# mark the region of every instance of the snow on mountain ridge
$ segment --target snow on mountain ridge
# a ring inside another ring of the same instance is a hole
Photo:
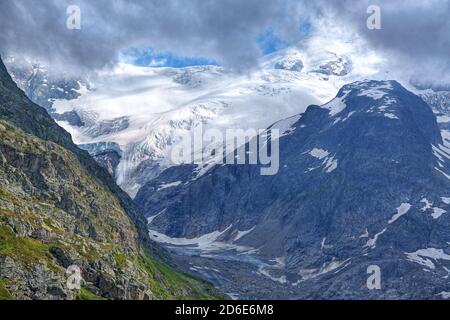
[[[218,66],[200,66],[181,68],[153,68],[139,67],[121,63],[114,68],[98,72],[88,87],[76,88],[78,98],[69,100],[63,98],[55,101],[52,106],[58,114],[74,113],[79,119],[78,123],[69,122],[66,118],[55,118],[72,136],[76,143],[85,145],[112,142],[120,146],[122,157],[116,172],[116,180],[132,197],[146,179],[151,179],[164,169],[173,165],[170,160],[170,151],[173,145],[179,141],[181,136],[201,125],[223,131],[227,129],[264,129],[278,120],[303,113],[310,104],[320,105],[332,99],[342,85],[364,77],[371,77],[377,74],[380,59],[368,53],[363,59],[355,54],[353,46],[340,40],[311,38],[301,47],[288,48],[262,58],[258,69],[242,75]],[[351,67],[345,65],[350,61]]]
[[[120,164],[117,177],[119,184],[132,195],[137,188],[132,172],[144,161],[153,160],[163,165],[161,169],[170,165],[169,157],[170,147],[179,140],[180,136],[191,130],[200,124],[221,130],[233,128],[247,128],[263,129],[278,119],[303,112],[308,105],[321,102],[307,86],[302,84],[307,82],[311,86],[309,74],[293,78],[280,75],[281,70],[270,70],[250,75],[230,75],[218,67],[204,68],[200,74],[194,71],[199,67],[176,70],[168,68],[158,69],[142,68],[121,65],[116,72],[104,79],[105,83],[96,85],[96,89],[75,100],[69,101],[63,100],[55,102],[55,108],[59,114],[73,110],[82,114],[93,114],[97,116],[96,122],[111,122],[124,117],[128,117],[128,126],[122,130],[102,135],[93,134],[92,128],[77,128],[65,122],[59,123],[73,134],[76,143],[83,144],[107,141],[118,143],[123,150],[123,159]],[[315,86],[315,90],[323,90],[334,94],[334,88],[326,83]],[[180,75],[192,77],[181,84],[178,80]],[[124,82],[128,83],[126,92],[117,92],[116,88],[123,88]],[[220,85],[216,85],[217,77],[221,78]],[[202,85],[191,86],[192,81]],[[213,75],[203,74],[212,70]],[[199,75],[201,82],[195,80]],[[140,80],[135,81],[134,76]],[[209,83],[206,79],[212,79]]]

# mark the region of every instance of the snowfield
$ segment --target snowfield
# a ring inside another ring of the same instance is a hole
[[[303,49],[289,48],[262,58],[259,69],[242,74],[216,66],[202,66],[182,68],[161,68],[139,67],[120,63],[112,70],[100,72],[91,82],[88,90],[85,86],[78,90],[79,98],[71,100],[56,100],[53,105],[57,113],[75,111],[86,126],[79,127],[62,120],[58,123],[71,133],[76,144],[90,144],[102,142],[113,142],[120,146],[122,155],[115,177],[119,185],[133,197],[142,185],[156,176],[164,169],[174,165],[170,158],[171,149],[183,136],[202,124],[205,129],[214,128],[223,132],[227,129],[264,129],[278,120],[301,114],[311,104],[321,105],[331,100],[343,84],[365,77],[374,77],[378,74],[377,67],[381,60],[372,54],[362,59],[352,46],[342,41],[311,38]],[[345,107],[333,102],[329,105],[333,114]],[[283,133],[288,135],[290,127],[283,128]],[[193,152],[200,153],[202,149]]]

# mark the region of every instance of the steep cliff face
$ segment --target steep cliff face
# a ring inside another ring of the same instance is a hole
[[[128,196],[118,188],[107,171],[99,166],[86,152],[79,149],[73,144],[71,137],[50,118],[44,109],[32,103],[14,84],[0,59],[0,299],[89,299],[104,298],[108,299],[211,298],[216,292],[207,284],[177,272],[153,255],[155,250],[147,235],[145,221]],[[81,289],[70,289],[67,283],[68,278],[67,269],[71,266],[77,266],[81,272]]]

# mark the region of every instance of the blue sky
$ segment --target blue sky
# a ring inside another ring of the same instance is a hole
[[[286,43],[276,35],[273,29],[269,29],[261,34],[261,35],[257,37],[257,41],[259,46],[261,50],[264,55],[270,54],[279,50],[287,46],[287,43]]]
[[[122,57],[127,62],[137,66],[148,67],[168,67],[179,68],[191,66],[208,65],[220,65],[215,60],[204,57],[186,57],[170,52],[158,52],[151,48],[140,48],[132,47],[122,51]],[[270,54],[286,47],[288,44],[278,37],[272,29],[269,29],[262,33],[255,39],[261,51],[262,55]]]
[[[127,62],[137,66],[148,67],[168,67],[179,68],[191,66],[208,65],[220,65],[220,63],[206,57],[187,57],[171,52],[159,52],[151,48],[142,48],[132,47],[122,51],[122,57]],[[289,46],[289,44],[277,35],[273,28],[268,28],[257,36],[255,40],[258,45],[262,55],[267,55],[273,53]],[[309,35],[311,31],[311,23],[305,22],[300,24],[298,31],[303,37]]]
[[[168,67],[179,68],[191,66],[208,65],[220,65],[215,60],[204,57],[186,57],[170,52],[158,52],[151,48],[142,48],[132,47],[122,51],[122,56],[123,60],[136,66],[149,67]],[[272,29],[269,29],[262,33],[255,39],[261,51],[262,55],[270,54],[286,47],[288,44],[278,37]]]
[[[123,50],[122,55],[124,60],[129,63],[133,64],[137,66],[148,67],[169,67],[180,68],[189,66],[208,65],[218,65],[215,61],[205,58],[201,57],[186,57],[178,55],[174,53],[168,52],[158,52],[150,48],[137,48],[134,47]]]
[[[273,28],[270,28],[263,32],[259,35],[256,40],[261,50],[263,55],[267,55],[280,50],[290,45],[285,41],[277,35]],[[301,22],[298,29],[299,38],[307,37],[306,36],[310,35],[312,26],[309,22]]]

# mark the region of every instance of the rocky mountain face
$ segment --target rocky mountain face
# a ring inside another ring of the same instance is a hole
[[[191,244],[201,248],[207,242],[222,250],[235,251],[235,259],[248,260],[250,256],[270,262],[256,272],[283,286],[276,296],[287,298],[352,299],[371,298],[418,299],[447,298],[450,286],[446,280],[450,269],[450,234],[448,230],[450,222],[450,151],[448,143],[444,141],[432,110],[423,100],[394,81],[362,81],[344,86],[332,101],[322,106],[311,105],[283,134],[280,140],[280,171],[274,176],[262,176],[258,165],[216,165],[200,177],[195,166],[182,166],[167,169],[155,180],[142,187],[134,200],[149,218],[154,239],[173,246]],[[369,290],[366,285],[368,268],[373,264],[381,269],[381,290]],[[292,123],[292,118],[274,124],[273,128],[286,128],[286,122]]]
[[[207,284],[176,271],[160,258],[165,255],[149,239],[144,219],[131,200],[115,183],[111,176],[92,159],[87,152],[80,149],[72,142],[71,136],[52,120],[45,109],[31,102],[12,80],[0,59],[0,299],[109,299],[210,298],[217,293]],[[67,268],[76,266],[81,270],[81,289],[69,288]]]
[[[432,107],[434,112],[437,117],[438,122],[442,130],[450,130],[450,91],[437,91],[427,90],[424,92],[420,93],[420,95],[424,101],[428,103]]]

